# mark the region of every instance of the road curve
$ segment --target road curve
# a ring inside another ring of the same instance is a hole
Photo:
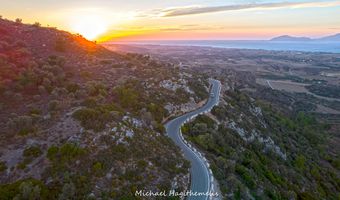
[[[197,115],[209,112],[214,106],[218,104],[219,100],[221,85],[220,81],[212,79],[210,81],[212,87],[211,88],[209,98],[205,105],[194,111],[185,114],[174,119],[170,121],[165,124],[166,131],[169,137],[180,147],[184,154],[185,158],[191,162],[191,167],[190,171],[191,175],[191,182],[190,191],[194,192],[207,193],[212,192],[211,190],[213,186],[212,183],[213,177],[207,161],[200,152],[199,152],[186,141],[184,139],[181,133],[180,128],[183,124],[187,122],[197,116]],[[208,200],[210,196],[204,195],[195,196],[193,195],[188,197],[189,200]]]

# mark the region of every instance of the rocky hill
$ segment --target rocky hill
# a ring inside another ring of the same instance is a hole
[[[331,129],[329,124],[325,123],[314,115],[305,111],[311,102],[281,91],[277,91],[257,85],[251,79],[252,75],[248,72],[231,72],[225,71],[224,73],[214,74],[224,81],[220,104],[212,110],[212,114],[200,116],[191,122],[182,127],[182,132],[188,140],[205,154],[210,163],[214,176],[219,182],[220,188],[226,199],[337,199],[339,195],[339,165],[338,144],[335,144],[338,140],[338,134]],[[332,127],[337,130],[338,126]]]
[[[79,36],[52,28],[41,27],[37,24],[32,25],[22,24],[19,19],[15,22],[0,19],[0,127],[0,199],[83,199],[92,198],[125,199],[134,198],[134,191],[141,189],[159,191],[171,188],[184,191],[189,184],[188,164],[183,158],[178,149],[165,134],[162,122],[173,115],[195,108],[199,102],[206,98],[208,84],[204,76],[181,72],[177,66],[154,59],[147,55],[133,54],[117,54]]]
[[[271,41],[284,41],[288,42],[286,41],[302,42],[310,41],[313,39],[306,37],[296,37],[287,35],[283,35],[281,36],[275,37],[270,40]]]

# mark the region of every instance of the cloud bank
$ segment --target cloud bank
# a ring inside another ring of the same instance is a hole
[[[173,17],[191,15],[220,12],[232,11],[250,9],[261,9],[259,10],[268,9],[293,8],[304,8],[323,7],[327,7],[340,6],[340,1],[312,1],[310,2],[290,2],[268,3],[261,3],[263,4],[258,3],[250,4],[228,5],[206,7],[198,6],[178,7],[162,9],[154,10],[147,14],[142,15],[142,16],[165,17]]]

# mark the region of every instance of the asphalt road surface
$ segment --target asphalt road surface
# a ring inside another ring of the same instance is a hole
[[[221,85],[218,80],[210,79],[211,87],[208,101],[205,105],[194,111],[185,114],[174,119],[165,124],[166,131],[169,137],[180,147],[184,154],[185,158],[191,162],[191,167],[190,171],[191,175],[191,184],[190,191],[195,192],[203,193],[207,193],[212,192],[214,186],[213,186],[212,182],[213,177],[208,163],[201,153],[184,140],[180,130],[180,127],[185,123],[197,116],[197,115],[209,112],[214,106],[218,104]],[[190,200],[206,200],[210,198],[208,195],[192,195],[187,198]]]

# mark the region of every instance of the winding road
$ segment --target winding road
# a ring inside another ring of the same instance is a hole
[[[219,100],[221,85],[220,81],[212,79],[210,79],[211,87],[209,98],[206,104],[198,109],[191,112],[187,113],[172,120],[165,124],[166,131],[169,137],[180,147],[184,154],[185,158],[191,162],[191,167],[190,171],[191,175],[191,184],[190,191],[195,192],[201,193],[201,195],[194,195],[188,196],[188,200],[207,200],[211,198],[207,195],[203,195],[202,193],[214,192],[213,177],[212,173],[209,167],[209,164],[202,154],[198,151],[186,141],[184,139],[180,130],[180,127],[185,123],[189,121],[198,115],[209,112],[214,106],[218,104]]]

